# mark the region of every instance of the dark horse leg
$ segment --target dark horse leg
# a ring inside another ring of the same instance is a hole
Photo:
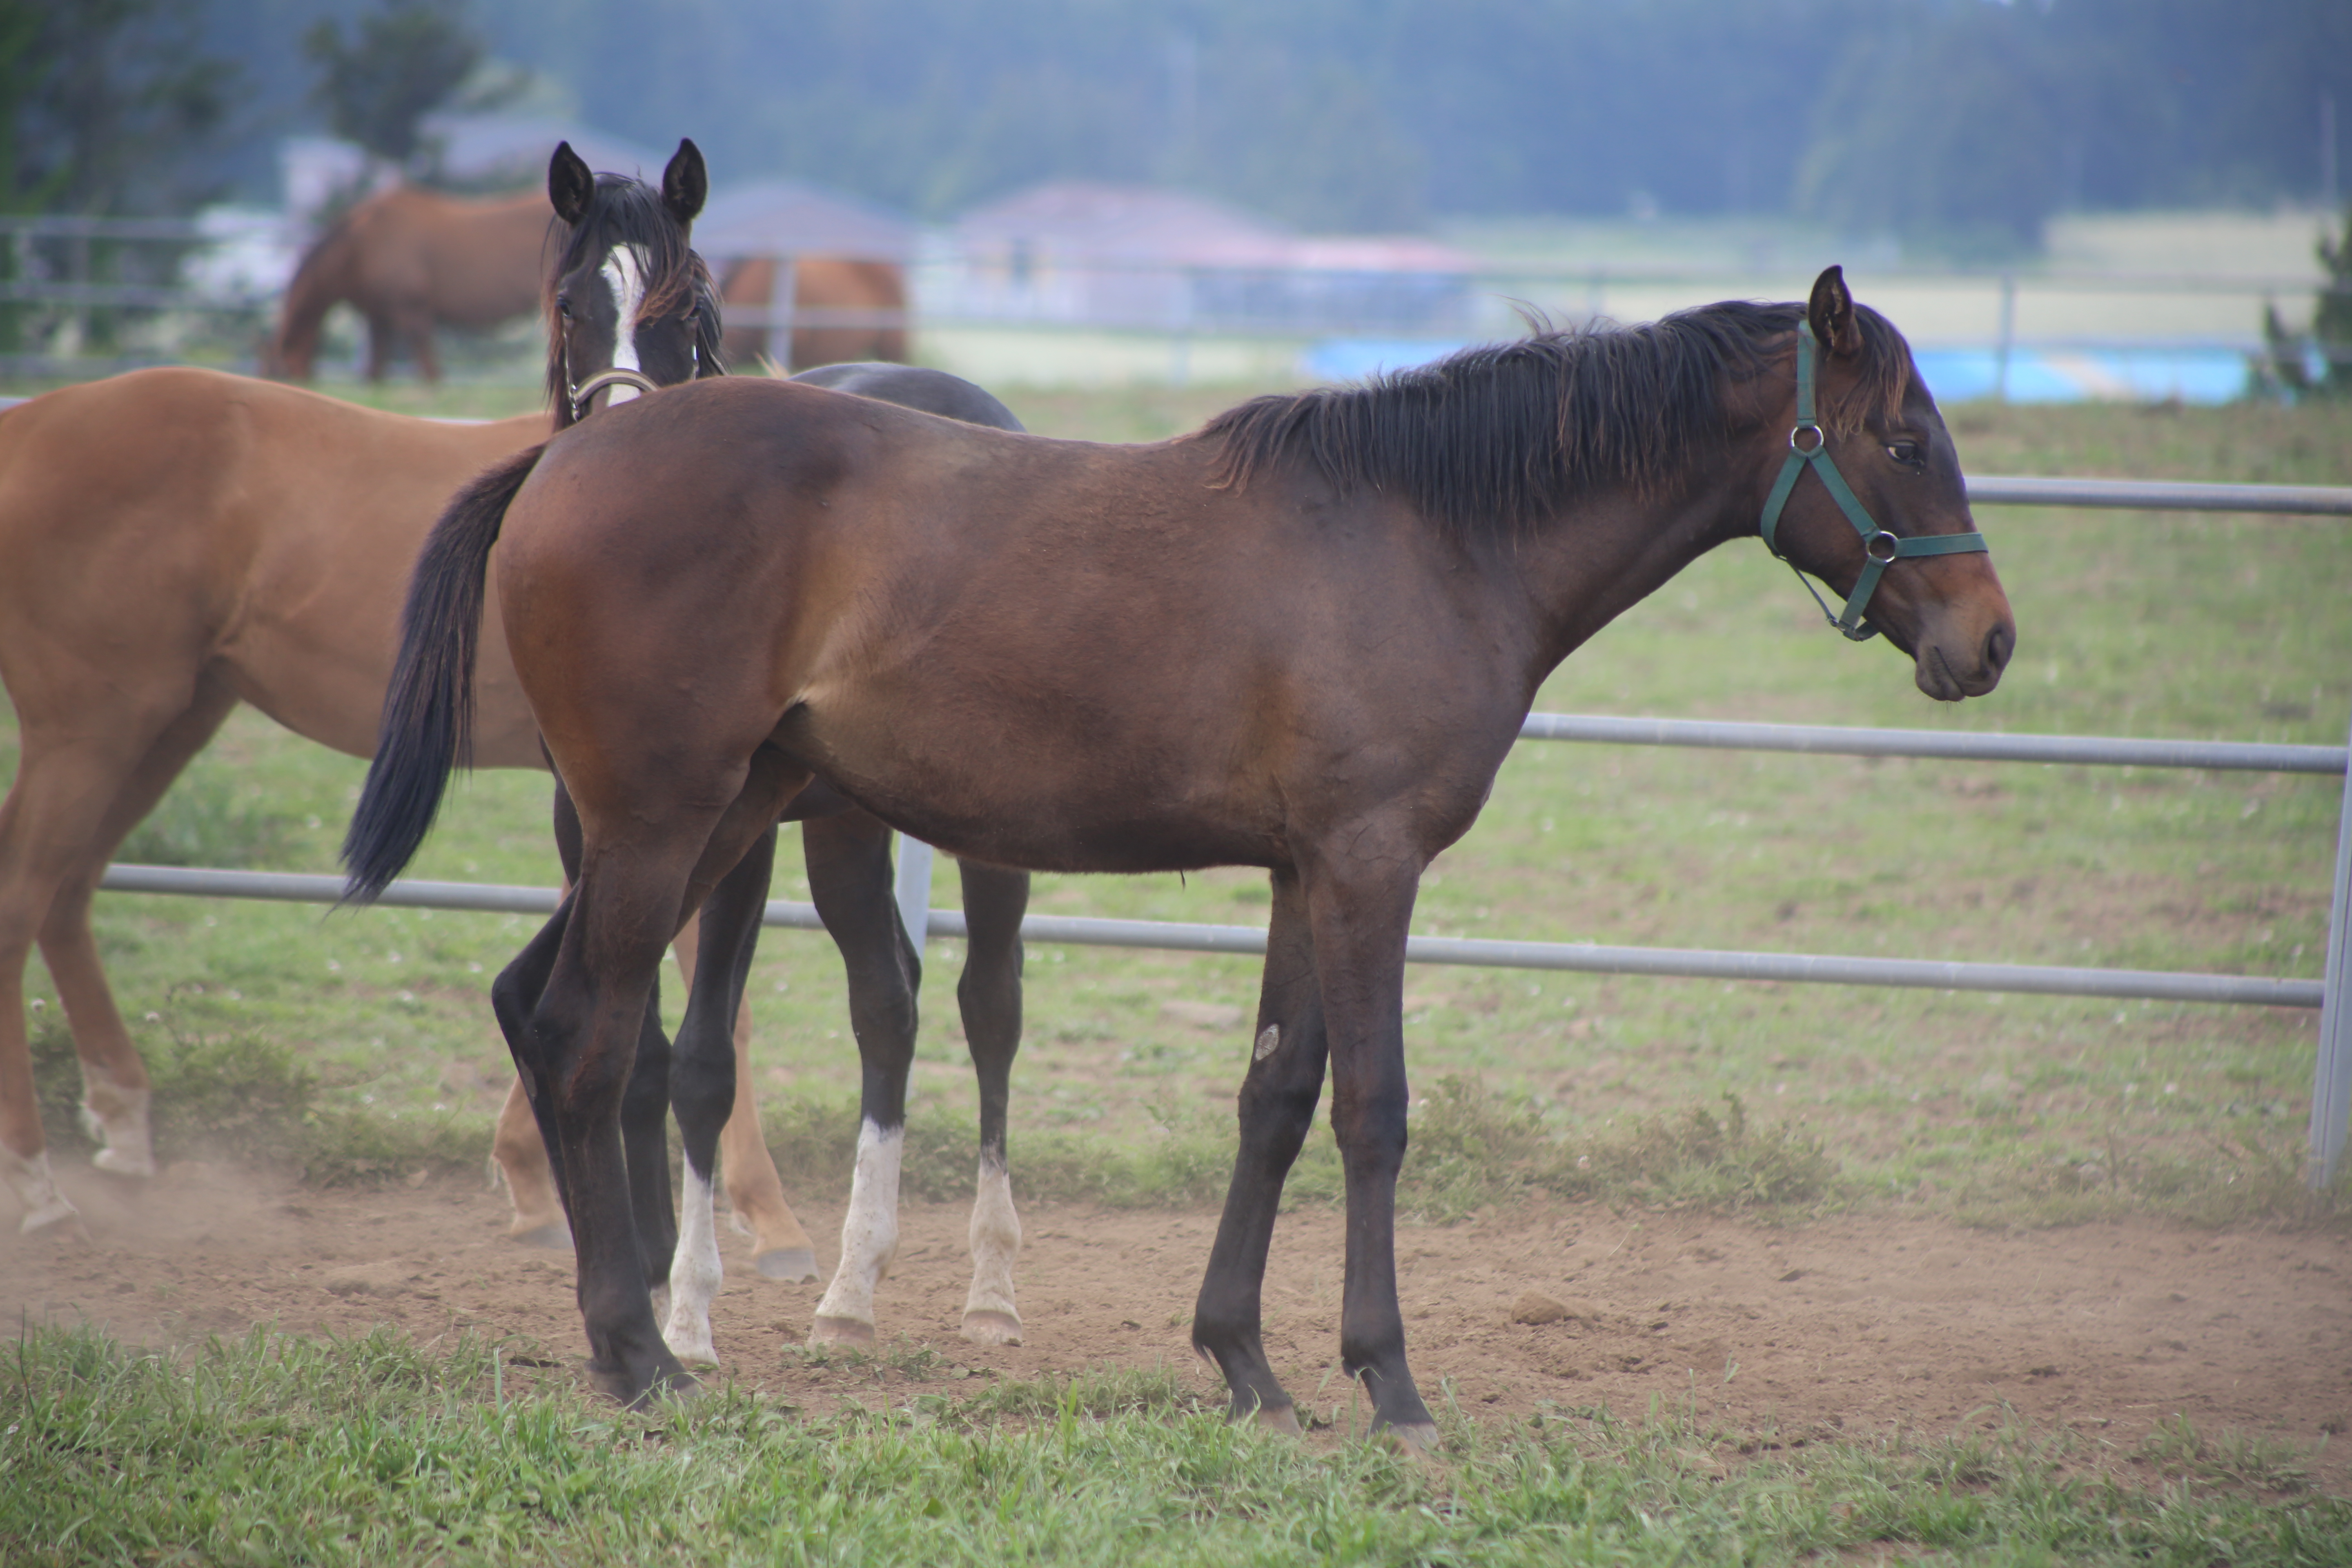
[[[671,1045],[660,1023],[658,978],[647,1001],[644,1023],[622,1107],[622,1132],[629,1173],[632,1208],[646,1276],[656,1292],[666,1295],[677,1242],[677,1222],[671,1190],[667,1139],[670,1098]],[[568,883],[576,883],[580,868],[582,833],[576,808],[559,778],[551,806],[555,841]],[[558,1142],[551,1134],[551,1112],[534,1097],[532,1104],[559,1192],[563,1190]]]
[[[1362,1384],[1371,1400],[1373,1427],[1387,1429],[1409,1448],[1433,1448],[1437,1431],[1408,1369],[1394,1267],[1394,1194],[1407,1143],[1407,1088],[1402,1025],[1402,969],[1411,913],[1423,861],[1407,841],[1382,843],[1377,830],[1354,833],[1343,854],[1301,868],[1331,1060],[1333,1126],[1341,1152],[1346,1193],[1346,1246],[1340,1330],[1341,1368]]]
[[[1029,894],[1028,874],[961,862],[968,951],[957,996],[978,1081],[981,1148],[969,1239],[974,1268],[961,1331],[965,1339],[982,1343],[1019,1343],[1023,1331],[1014,1299],[1013,1266],[1020,1247],[1021,1231],[1011,1192],[1006,1151],[1009,1077],[1021,1038],[1023,952],[1019,933]]]
[[[713,1188],[720,1134],[735,1108],[737,1059],[735,1027],[769,889],[776,837],[772,826],[722,879],[701,910],[694,978],[677,1037],[671,1088],[685,1154],[683,1233],[669,1274],[669,1309],[663,1339],[682,1362],[717,1364],[709,1320],[709,1306],[724,1277],[715,1231]]]
[[[601,1389],[633,1405],[662,1388],[687,1392],[697,1386],[658,1333],[633,1213],[630,1171],[621,1134],[624,1103],[663,950],[693,910],[770,827],[807,776],[763,748],[740,772],[737,796],[721,810],[675,810],[659,818],[619,816],[583,858],[580,878],[562,907],[494,986],[494,1000],[521,1074],[554,1131],[550,1152],[574,1236],[582,1311],[590,1345],[589,1372]],[[646,781],[603,778],[598,786],[625,799]]]
[[[1275,872],[1267,952],[1251,1060],[1239,1098],[1239,1145],[1226,1203],[1195,1309],[1192,1338],[1196,1351],[1214,1361],[1228,1383],[1234,1419],[1255,1414],[1262,1424],[1289,1432],[1299,1429],[1292,1401],[1265,1360],[1261,1335],[1262,1283],[1283,1184],[1311,1127],[1324,1077],[1328,1047],[1313,942],[1303,890],[1295,872]]]
[[[841,952],[847,975],[851,1019],[862,1062],[861,1120],[853,1185],[836,1272],[816,1310],[809,1337],[812,1342],[872,1343],[874,1289],[888,1271],[897,1246],[897,1216],[907,1083],[914,1050],[920,963],[897,912],[888,855],[889,829],[860,811],[803,822],[803,845],[813,900]]]

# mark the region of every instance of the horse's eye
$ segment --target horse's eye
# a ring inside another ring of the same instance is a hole
[[[1915,466],[1920,461],[1921,452],[1918,444],[1909,441],[1899,441],[1889,444],[1885,448],[1889,455],[1895,462],[1907,466]]]
[[[573,314],[572,303],[567,296],[559,296],[557,306],[560,318],[567,322],[572,320]]]

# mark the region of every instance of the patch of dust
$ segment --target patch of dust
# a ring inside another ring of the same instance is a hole
[[[1446,1226],[1401,1226],[1397,1261],[1409,1342],[1425,1395],[1486,1421],[1525,1419],[1544,1404],[1644,1413],[1654,1397],[1743,1433],[1941,1433],[2015,1412],[2038,1427],[2074,1426],[2122,1456],[2167,1415],[2315,1445],[2352,1415],[2352,1236],[2189,1231],[2137,1221],[2001,1236],[1926,1217],[1867,1215],[1776,1230],[1732,1219],[1550,1203]],[[61,1173],[89,1226],[0,1237],[0,1313],[91,1322],[143,1343],[273,1324],[288,1332],[354,1334],[384,1323],[426,1340],[458,1330],[527,1337],[558,1356],[583,1352],[568,1255],[520,1249],[505,1239],[503,1201],[467,1182],[323,1192],[217,1166],[174,1166],[143,1193],[73,1162]],[[902,1213],[900,1253],[877,1300],[877,1352],[811,1359],[800,1351],[819,1291],[761,1280],[737,1236],[722,1233],[730,1276],[711,1314],[722,1373],[814,1409],[967,1390],[975,1375],[1025,1379],[1092,1366],[1169,1364],[1213,1398],[1217,1383],[1190,1349],[1189,1318],[1216,1216],[1034,1205],[1016,1271],[1025,1343],[979,1348],[958,1335],[969,1275],[964,1205],[914,1204]],[[1336,1372],[1342,1216],[1318,1208],[1283,1215],[1265,1292],[1267,1352],[1295,1396],[1345,1422],[1349,1390]],[[836,1205],[801,1209],[829,1273],[841,1216]],[[2335,1445],[2316,1459],[2322,1484],[2340,1489],[2352,1476]]]

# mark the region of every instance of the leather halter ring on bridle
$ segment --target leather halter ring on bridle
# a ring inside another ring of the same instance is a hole
[[[592,376],[585,384],[567,385],[567,394],[571,404],[572,422],[577,423],[582,417],[581,405],[600,392],[615,385],[628,385],[642,394],[651,394],[660,389],[658,385],[637,371],[614,366]]]
[[[1789,563],[1832,625],[1851,640],[1863,641],[1878,634],[1865,614],[1886,567],[1900,559],[1990,551],[1981,532],[1902,537],[1879,527],[1848,485],[1827,451],[1827,437],[1814,409],[1814,358],[1817,343],[1809,321],[1800,321],[1796,356],[1797,385],[1796,420],[1790,436],[1790,450],[1763,508],[1759,532],[1775,557],[1787,561],[1774,539],[1780,519],[1800,475],[1808,467],[1813,468],[1846,518],[1862,536],[1866,563],[1841,614],[1832,615],[1802,570]],[[1811,446],[1802,442],[1810,432]]]

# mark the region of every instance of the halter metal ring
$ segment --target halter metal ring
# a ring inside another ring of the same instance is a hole
[[[1901,541],[1899,537],[1887,531],[1882,530],[1864,538],[1865,555],[1872,561],[1884,564],[1890,564],[1901,555]]]
[[[604,371],[592,377],[571,395],[574,404],[583,403],[600,392],[613,386],[623,385],[630,386],[642,394],[650,394],[659,390],[657,384],[635,371],[615,366]]]
[[[1789,438],[1790,448],[1803,457],[1811,457],[1824,449],[1826,443],[1826,435],[1818,424],[1801,423],[1792,427]],[[1809,430],[1815,437],[1815,442],[1810,447],[1800,445],[1799,437]]]

